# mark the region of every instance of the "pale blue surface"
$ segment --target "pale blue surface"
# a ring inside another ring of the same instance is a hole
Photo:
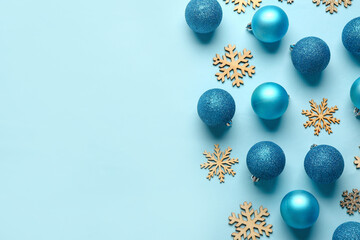
[[[233,13],[233,5],[220,1],[224,14],[222,23],[209,41],[194,34],[186,24],[184,14],[187,1],[151,1],[79,0],[75,1],[20,0],[16,1],[0,1],[0,102],[1,106],[0,131],[1,140],[0,159],[0,238],[4,240],[117,240],[121,239],[230,240],[234,227],[227,225],[231,212],[240,212],[239,203],[252,201],[255,209],[264,204],[271,214],[267,221],[274,226],[273,240],[307,239],[330,239],[337,226],[346,221],[360,221],[360,214],[350,217],[339,205],[342,191],[359,188],[360,170],[356,170],[352,162],[355,155],[360,155],[360,121],[353,117],[349,93],[351,85],[360,75],[360,61],[351,56],[341,42],[341,32],[347,22],[359,15],[360,2],[355,0],[350,8],[339,7],[339,14],[325,14],[325,6],[317,7],[310,1],[296,0],[293,5],[270,0],[268,4],[280,6],[286,11],[290,21],[289,31],[279,45],[265,46],[244,29],[251,20],[254,10],[248,6],[245,14]],[[307,176],[303,168],[303,159],[312,143],[333,145],[342,153],[346,163],[343,175],[331,188],[318,188]],[[289,46],[305,36],[318,36],[326,41],[332,52],[331,62],[322,75],[320,82],[303,79],[294,68],[290,58]],[[196,108],[200,94],[211,88],[223,88],[232,94],[238,107],[231,129],[223,133],[210,132],[197,115]],[[252,145],[263,140],[273,141],[281,146],[287,156],[287,163],[283,173],[274,182],[252,183],[245,162],[246,154]],[[287,192],[303,188],[316,196],[322,209],[318,221],[311,229],[304,232],[291,230],[283,221],[280,214],[280,201]],[[211,65],[216,53],[223,54],[226,44],[236,44],[238,49],[249,48],[255,57],[249,62],[257,68],[253,78],[246,77],[241,88],[232,87],[231,82],[219,83],[214,76],[219,68]],[[280,122],[265,123],[258,118],[251,108],[250,98],[255,87],[268,80],[282,84],[291,97],[289,107]],[[316,138],[312,129],[304,129],[305,117],[301,115],[301,109],[310,109],[308,101],[313,98],[319,104],[324,96],[329,98],[329,106],[338,105],[336,116],[342,123],[331,127],[335,133],[329,136],[324,131]],[[226,176],[224,185],[218,179],[206,180],[207,171],[199,168],[205,160],[202,151],[213,151],[213,145],[218,143],[222,149],[233,147],[232,155],[241,161],[235,167],[236,177]]]

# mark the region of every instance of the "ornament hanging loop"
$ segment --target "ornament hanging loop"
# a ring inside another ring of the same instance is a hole
[[[253,32],[252,31],[251,21],[246,27],[246,28],[249,32]]]
[[[312,144],[310,147],[310,149],[312,149],[318,146],[317,144]]]
[[[295,45],[296,44],[292,44],[292,46],[291,44],[289,48],[290,50],[291,51],[294,49]]]
[[[251,176],[252,181],[255,183],[255,182],[259,182],[260,179],[254,176]]]

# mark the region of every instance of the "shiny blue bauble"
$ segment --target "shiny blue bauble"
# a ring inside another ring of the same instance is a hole
[[[310,193],[306,191],[302,190],[294,190],[296,191],[289,192],[283,199],[281,203],[280,209],[282,217],[286,224],[293,228],[298,229],[305,229],[311,227],[317,220],[319,215],[320,209],[319,204],[316,198]]]
[[[255,89],[252,95],[251,100],[252,107],[254,111],[260,118],[268,120],[278,119],[284,114],[287,109],[289,102],[289,97],[285,89],[280,85],[276,83],[271,82],[267,82],[262,84]]]
[[[360,78],[358,78],[352,85],[350,92],[350,95],[352,103],[354,104],[356,108],[360,109]]]
[[[246,162],[248,168],[250,172],[255,178],[260,179],[268,180],[276,177],[281,174],[285,166],[286,160],[285,155],[282,149],[276,144],[272,142],[268,141],[257,142],[254,146],[252,146],[247,155]]]
[[[311,75],[316,74],[321,72],[328,66],[330,59],[330,50],[328,46],[324,41],[319,38],[315,37],[306,37],[297,42],[292,49],[291,54],[291,58],[294,66],[301,74],[306,75]]]
[[[317,183],[324,184],[329,184],[334,182],[342,175],[344,168],[344,160],[340,152],[335,148],[331,146],[327,145],[320,145],[312,148],[307,154],[305,158],[304,164],[305,170],[307,174],[311,179]]]
[[[218,1],[214,0],[191,0],[188,4],[185,11],[185,15],[186,21],[189,26],[194,32],[203,34],[212,32],[220,25],[222,18],[222,9]]]
[[[343,44],[348,51],[353,54],[357,56],[360,56],[360,17],[358,17],[354,19],[347,23],[343,30],[342,35],[342,40]]]
[[[251,26],[252,31],[255,37],[259,40],[266,43],[271,43],[280,41],[284,37],[287,32],[289,25],[289,21],[287,16],[285,12],[280,8],[276,6],[268,5],[270,6],[265,6],[260,8],[254,15],[252,19]]]
[[[335,230],[332,240],[360,240],[360,224],[359,222],[355,222],[351,221],[342,224]]]
[[[230,123],[235,113],[235,102],[233,98],[227,91],[220,89],[211,89],[203,93],[198,102],[197,108],[198,114],[202,121],[207,125],[211,127],[215,127],[223,125],[224,127],[228,123]]]

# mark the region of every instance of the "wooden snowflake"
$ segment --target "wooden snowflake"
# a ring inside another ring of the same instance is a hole
[[[360,157],[357,156],[353,157],[355,158],[354,164],[355,164],[357,169],[360,169]]]
[[[232,3],[234,3],[235,7],[234,6],[234,11],[237,11],[238,13],[245,12],[245,8],[246,6],[250,6],[252,4],[253,9],[257,8],[255,7],[260,7],[260,2],[261,4],[262,0],[231,0]],[[224,0],[227,5],[230,1],[230,0],[229,0]]]
[[[237,158],[235,159],[230,159],[229,156],[232,150],[229,146],[225,151],[226,152],[221,152],[218,144],[215,144],[214,153],[212,154],[206,151],[203,153],[208,160],[205,164],[201,164],[201,168],[209,169],[209,173],[207,177],[207,179],[211,180],[211,178],[215,175],[219,177],[220,183],[224,183],[224,175],[227,174],[234,176],[236,173],[232,168],[231,170],[231,166],[239,162]]]
[[[321,3],[326,5],[326,12],[330,12],[332,15],[335,11],[337,14],[338,10],[339,9],[337,9],[339,5],[343,4],[345,8],[346,8],[352,4],[351,0],[313,0],[313,4],[314,2],[318,7]]]
[[[351,215],[355,214],[353,213],[358,211],[360,214],[360,199],[359,190],[357,189],[353,189],[353,191],[349,193],[348,191],[344,191],[342,195],[344,197],[344,201],[340,201],[340,205],[342,208],[346,208],[349,215]]]
[[[225,49],[226,52],[225,55],[221,56],[217,53],[215,58],[213,58],[213,65],[216,66],[220,64],[220,72],[215,74],[217,76],[217,80],[224,83],[226,77],[228,79],[234,80],[232,84],[234,86],[240,87],[240,85],[245,83],[241,79],[247,74],[250,78],[255,72],[255,66],[249,66],[248,60],[252,58],[251,52],[246,49],[243,50],[243,53],[235,51],[236,46],[234,44],[233,46],[229,44]]]
[[[229,224],[231,225],[235,224],[236,230],[232,235],[234,240],[257,240],[263,235],[263,231],[268,238],[272,232],[272,225],[266,225],[265,218],[270,215],[266,208],[260,207],[259,211],[251,209],[252,207],[252,203],[243,202],[245,203],[239,207],[243,210],[237,217],[234,212],[229,218]]]
[[[289,4],[291,4],[295,1],[293,0],[287,0],[288,5]],[[283,2],[283,0],[278,0],[281,2]]]
[[[302,115],[308,116],[309,120],[304,124],[303,124],[305,128],[312,126],[316,127],[313,134],[318,136],[322,128],[330,134],[332,133],[331,126],[330,128],[331,123],[335,123],[339,124],[340,120],[333,117],[333,114],[338,110],[337,106],[336,106],[329,108],[327,106],[327,99],[323,98],[323,100],[320,105],[318,105],[312,100],[310,101],[311,111],[305,110],[302,111]]]

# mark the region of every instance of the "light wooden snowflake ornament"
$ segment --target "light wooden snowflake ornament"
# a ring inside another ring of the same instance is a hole
[[[327,99],[323,98],[323,100],[320,105],[318,105],[312,100],[310,101],[311,111],[305,110],[302,111],[302,115],[308,116],[309,120],[304,124],[303,124],[305,128],[312,126],[316,127],[313,134],[318,136],[322,128],[330,134],[332,133],[331,126],[330,128],[331,123],[335,123],[339,124],[340,120],[333,117],[333,114],[338,110],[337,106],[336,106],[329,108],[327,106]]]
[[[229,218],[229,225],[235,225],[237,231],[232,234],[234,240],[257,240],[264,234],[269,237],[272,232],[272,225],[266,225],[265,218],[270,215],[267,209],[261,206],[259,210],[254,211],[252,208],[252,203],[243,202],[245,203],[239,207],[244,211],[237,215],[234,212]]]
[[[231,0],[232,3],[234,3],[235,7],[234,6],[234,11],[238,12],[240,14],[241,12],[245,12],[245,7],[248,6],[252,5],[252,8],[255,9],[257,8],[255,7],[260,7],[260,2],[261,4],[262,0]],[[227,5],[230,1],[230,0],[229,0],[224,0]]]
[[[355,164],[357,169],[360,169],[360,157],[356,156],[354,157],[355,159],[354,164]],[[360,149],[360,146],[359,147]]]
[[[344,191],[342,195],[344,197],[344,201],[340,201],[340,205],[342,208],[346,208],[349,215],[351,215],[355,214],[353,213],[358,211],[360,214],[360,199],[359,190],[357,189],[353,189],[353,191],[349,193],[348,191]]]
[[[220,183],[224,183],[224,175],[227,174],[234,176],[236,173],[232,168],[231,170],[231,166],[239,162],[237,158],[235,159],[230,159],[229,155],[230,156],[232,150],[229,146],[225,151],[226,152],[221,152],[218,144],[215,144],[214,153],[212,154],[206,151],[204,151],[203,155],[207,158],[207,162],[203,164],[201,164],[201,170],[202,168],[207,169],[209,169],[209,173],[207,177],[207,179],[211,180],[211,178],[215,176],[214,175],[218,176]]]
[[[321,3],[326,5],[326,10],[324,11],[331,13],[332,15],[335,11],[337,14],[338,10],[339,9],[337,9],[339,5],[343,4],[345,8],[346,8],[352,4],[352,0],[313,0],[313,4],[314,2],[318,7]]]
[[[225,82],[225,78],[229,79],[234,80],[232,84],[234,86],[240,87],[240,85],[245,83],[241,79],[247,74],[250,78],[255,72],[255,66],[249,66],[248,60],[252,58],[251,52],[246,49],[243,50],[243,53],[235,51],[236,46],[234,44],[233,46],[229,44],[225,49],[226,52],[225,55],[221,56],[217,53],[215,58],[213,58],[213,65],[216,66],[220,64],[220,72],[215,74],[218,81]]]

